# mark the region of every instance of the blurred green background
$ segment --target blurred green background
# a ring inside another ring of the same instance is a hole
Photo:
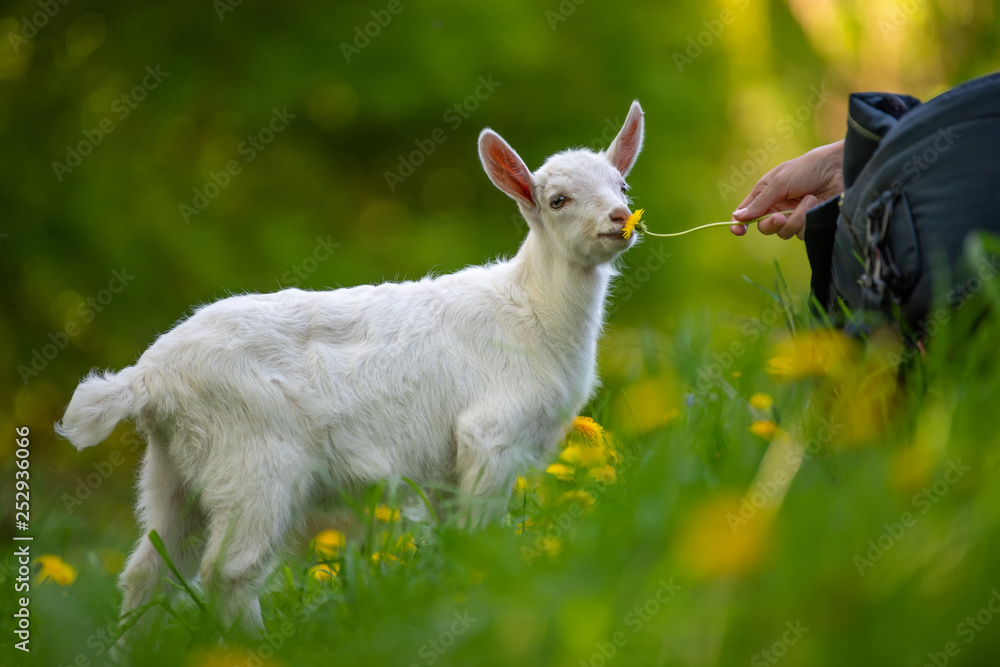
[[[409,2],[396,4],[343,2],[295,7],[277,3],[100,3],[72,0],[48,18],[38,2],[17,2],[0,11],[0,213],[3,289],[0,351],[5,432],[14,421],[46,429],[89,368],[124,366],[193,306],[243,291],[267,291],[294,284],[316,289],[423,276],[428,270],[449,271],[515,251],[525,232],[512,202],[492,187],[478,163],[475,140],[483,126],[493,127],[512,143],[533,170],[550,154],[572,145],[603,146],[615,135],[633,97],[645,105],[646,147],[629,181],[652,230],[671,231],[727,218],[754,181],[773,165],[843,135],[846,97],[853,90],[904,91],[924,98],[997,66],[998,37],[992,1],[920,3],[738,0],[697,4],[646,3]],[[671,255],[613,315],[611,327],[645,324],[670,333],[681,319],[709,304],[722,315],[758,309],[760,293],[740,275],[768,283],[777,258],[797,294],[807,293],[808,267],[802,245],[753,234],[738,240],[723,229],[638,247],[624,261],[626,278],[652,260],[650,249]],[[233,159],[241,170],[187,222],[179,207],[192,204]],[[242,142],[268,128],[274,108],[295,115],[262,151]],[[385,177],[419,146],[435,147],[408,178],[390,188]],[[53,360],[33,357],[58,334],[74,323],[79,330]],[[67,174],[68,147],[86,149],[104,120],[114,126]],[[123,266],[134,278],[119,295],[100,294]],[[316,239],[340,245],[329,256]],[[158,84],[145,68],[162,71]],[[443,144],[429,139],[441,127]],[[479,77],[497,83],[490,93]]]
[[[526,231],[513,203],[489,183],[476,156],[476,136],[487,125],[502,133],[532,169],[566,146],[606,147],[635,98],[646,113],[646,143],[629,183],[650,229],[664,233],[727,218],[754,182],[775,164],[843,136],[847,94],[860,90],[903,92],[925,99],[999,65],[1000,37],[993,0],[926,1],[740,0],[695,3],[508,0],[471,3],[400,0],[308,4],[215,1],[158,3],[17,0],[0,8],[0,370],[0,453],[11,461],[14,426],[29,425],[33,435],[34,511],[48,522],[48,550],[82,554],[90,525],[102,525],[101,544],[127,545],[135,530],[129,507],[135,453],[96,493],[83,516],[68,517],[60,494],[108,453],[77,453],[50,430],[80,378],[92,368],[122,368],[196,305],[244,291],[272,291],[284,286],[324,289],[446,272],[515,252]],[[670,241],[650,239],[627,254],[609,327],[611,337],[671,338],[696,321],[708,345],[728,337],[768,302],[753,282],[772,284],[776,259],[800,305],[808,293],[808,268],[802,243],[750,234],[741,240],[721,228]],[[611,378],[636,380],[634,356],[605,354],[602,372]],[[113,619],[115,600],[110,595],[87,610]],[[0,535],[8,539],[13,519],[8,502]],[[10,468],[5,467],[3,498],[12,497]],[[714,617],[708,595],[701,619]]]

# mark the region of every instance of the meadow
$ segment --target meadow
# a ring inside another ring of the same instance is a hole
[[[1000,38],[992,2],[721,0],[701,4],[568,2],[346,2],[327,5],[184,1],[154,7],[114,1],[53,3],[18,0],[0,16],[0,370],[0,487],[2,491],[0,665],[106,665],[119,630],[117,575],[137,536],[131,505],[143,442],[124,424],[101,446],[78,452],[51,431],[80,378],[93,368],[123,368],[195,306],[235,293],[289,288],[325,289],[446,272],[514,253],[528,230],[509,200],[490,185],[476,157],[476,136],[487,125],[507,138],[532,169],[565,146],[607,147],[634,98],[645,108],[646,143],[628,182],[650,230],[667,233],[727,218],[754,182],[776,164],[843,136],[850,92],[885,89],[926,98],[996,67]],[[266,635],[249,639],[219,625],[196,585],[155,604],[167,617],[156,635],[117,656],[121,664],[193,667],[349,665],[684,665],[992,665],[1000,653],[1000,465],[998,336],[1000,291],[993,266],[1000,242],[985,237],[969,248],[986,269],[977,284],[943,285],[942,300],[960,288],[962,310],[936,310],[921,352],[903,348],[892,325],[851,340],[809,313],[809,267],[801,241],[731,234],[722,227],[675,239],[646,238],[622,259],[597,360],[603,382],[549,462],[517,479],[504,520],[475,532],[462,527],[461,510],[447,505],[428,523],[408,520],[405,506],[434,490],[388,479],[333,519],[316,516],[283,557],[261,596]],[[22,469],[30,471],[30,522],[20,529],[15,502]],[[16,647],[24,607],[30,621],[30,653]],[[26,575],[17,559],[31,535]]]

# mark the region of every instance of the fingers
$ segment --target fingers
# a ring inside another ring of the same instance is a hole
[[[736,209],[737,212],[746,209],[753,200],[757,198],[757,197],[770,181],[773,170],[759,179],[750,192],[741,202]]]
[[[788,220],[786,216],[780,213],[777,213],[761,220],[757,223],[757,227],[760,232],[765,235],[772,235],[780,232],[786,225]]]
[[[778,233],[779,237],[786,240],[796,236],[803,239],[806,220],[806,214],[808,210],[817,205],[819,201],[817,197],[813,195],[806,195],[801,202],[795,209],[792,214],[788,216],[788,221]]]
[[[746,234],[747,230],[747,226],[742,224],[734,224],[729,227],[732,233],[737,236],[742,236]]]

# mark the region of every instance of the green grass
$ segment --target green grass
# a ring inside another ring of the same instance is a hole
[[[303,544],[277,568],[261,598],[268,638],[220,643],[220,631],[195,590],[181,591],[157,640],[136,645],[129,659],[136,665],[716,665],[924,665],[933,653],[939,664],[991,665],[1000,647],[1000,616],[987,607],[1000,608],[1000,465],[998,324],[986,320],[972,333],[953,320],[928,341],[932,353],[911,363],[905,383],[886,364],[894,349],[881,333],[863,349],[819,340],[826,367],[801,377],[785,378],[767,371],[792,323],[802,341],[807,323],[779,306],[771,324],[722,320],[716,315],[690,319],[669,339],[652,330],[610,331],[601,359],[607,383],[586,412],[604,426],[618,455],[614,483],[597,482],[581,465],[570,482],[540,470],[529,476],[529,489],[514,494],[506,521],[479,531],[461,530],[453,513],[427,525],[375,519],[376,504],[395,502],[388,486],[376,487],[355,510],[357,523],[343,550],[324,556]],[[37,541],[80,569],[73,586],[45,583],[32,587],[32,654],[13,652],[5,631],[4,664],[83,665],[107,662],[105,630],[115,628],[118,599],[114,571],[102,563],[102,547],[129,550],[132,526],[104,518],[100,503],[123,502],[109,483],[70,516],[63,510],[56,485],[88,469],[82,462],[78,472],[36,468],[36,480],[50,500],[38,510]],[[766,453],[795,452],[798,446],[807,454],[797,469],[782,457],[777,468],[760,469]],[[325,559],[339,574],[327,583],[311,576],[309,569]],[[781,431],[771,440],[750,432],[754,421],[773,421]],[[582,488],[596,500],[590,507],[563,496]],[[774,397],[771,407],[748,404],[755,392]],[[706,390],[705,369],[721,370]],[[411,535],[416,551],[399,539]]]

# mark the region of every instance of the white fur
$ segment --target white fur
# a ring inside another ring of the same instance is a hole
[[[156,529],[185,578],[198,570],[225,623],[242,618],[246,627],[263,627],[256,595],[288,530],[309,507],[339,490],[352,491],[383,479],[405,476],[426,483],[452,484],[468,496],[494,500],[491,515],[502,509],[516,473],[545,459],[595,387],[595,356],[613,260],[636,240],[620,238],[629,203],[621,187],[642,145],[642,109],[634,102],[622,131],[605,154],[575,149],[554,155],[533,175],[500,137],[488,129],[480,135],[480,155],[491,180],[516,200],[531,230],[513,259],[421,281],[316,292],[295,289],[230,297],[204,307],[157,340],[134,365],[116,374],[91,375],[79,385],[57,430],[81,449],[106,440],[118,421],[132,417],[148,441],[141,479],[138,512],[144,534]],[[149,603],[163,574],[162,561],[143,537],[130,558],[121,579],[124,614]],[[568,198],[560,209],[550,205],[558,195]]]

